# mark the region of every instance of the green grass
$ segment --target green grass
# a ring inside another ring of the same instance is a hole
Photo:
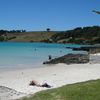
[[[28,98],[19,99],[22,100],[100,100],[100,80],[92,80],[94,81],[90,81],[79,83],[68,85],[66,85],[62,87],[54,89],[42,91],[37,93],[34,95]]]

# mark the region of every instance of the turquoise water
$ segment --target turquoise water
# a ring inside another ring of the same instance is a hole
[[[66,49],[66,47],[80,47],[80,45],[64,44],[55,44],[39,43],[13,43],[1,42],[0,45],[0,69],[7,69],[8,67],[8,69],[12,68],[10,69],[19,68],[24,68],[33,67],[37,67],[41,65],[42,65],[43,62],[48,60],[48,55],[50,55],[54,58],[64,55],[68,53],[81,53],[79,52],[74,52],[70,49]]]

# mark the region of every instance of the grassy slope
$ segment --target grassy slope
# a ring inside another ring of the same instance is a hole
[[[45,32],[41,31],[43,32],[38,31],[36,32],[32,32],[18,33],[8,33],[8,38],[16,36],[14,37],[17,37],[8,41],[19,42],[39,42],[43,40],[49,39],[50,37],[56,33],[57,32],[49,32],[43,31]]]
[[[93,80],[95,81],[90,81],[86,82],[78,83],[70,85],[68,85],[55,89],[48,90],[36,93],[35,95],[29,98],[24,98],[20,100],[100,100],[100,80]]]

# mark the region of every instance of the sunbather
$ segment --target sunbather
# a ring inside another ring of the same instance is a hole
[[[41,86],[37,81],[33,80],[32,80],[29,85],[36,86],[42,87]]]
[[[41,87],[45,87],[49,88],[53,87],[51,86],[46,83],[45,83],[41,85],[36,81],[34,80],[32,80],[29,85]]]

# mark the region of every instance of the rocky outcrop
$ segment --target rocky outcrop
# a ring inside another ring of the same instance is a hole
[[[78,48],[71,48],[76,51],[80,51],[80,50],[89,52],[90,54],[99,53],[100,53],[100,45],[93,45],[89,46],[86,46]]]
[[[74,64],[87,63],[89,62],[89,55],[87,54],[68,54],[66,55],[65,55],[61,57],[53,59],[50,60],[43,63],[44,64],[56,64],[61,63],[70,64]]]

